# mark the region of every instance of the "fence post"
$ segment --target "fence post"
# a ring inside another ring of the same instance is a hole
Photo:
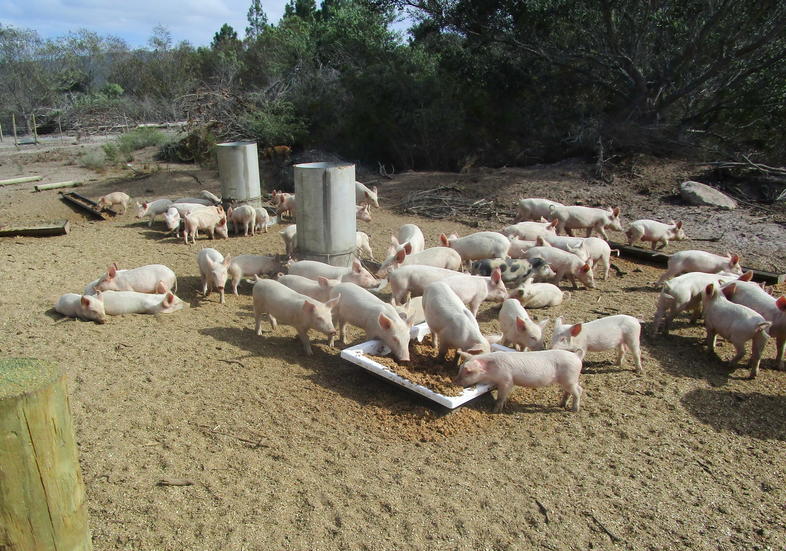
[[[14,143],[17,148],[18,148],[17,130],[16,129],[15,114],[12,113],[12,123],[14,139]]]
[[[32,124],[34,136],[35,144],[38,145],[38,141],[37,128],[35,115],[33,112],[32,117]]]

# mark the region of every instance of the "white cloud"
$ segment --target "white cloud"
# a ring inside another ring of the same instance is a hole
[[[251,0],[138,0],[122,2],[103,0],[1,0],[0,5],[0,24],[33,29],[46,38],[53,38],[83,28],[105,35],[110,34],[125,39],[131,47],[145,46],[153,27],[160,24],[168,28],[175,43],[186,40],[197,46],[209,44],[214,34],[225,23],[231,25],[242,39],[247,22],[246,16]],[[286,0],[262,0],[262,6],[271,22],[277,22],[283,13]]]

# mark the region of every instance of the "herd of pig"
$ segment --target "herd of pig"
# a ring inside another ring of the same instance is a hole
[[[562,389],[562,405],[579,411],[582,389],[578,382],[585,353],[617,349],[617,364],[630,351],[637,371],[641,372],[640,320],[628,315],[615,315],[584,323],[564,324],[560,316],[553,324],[551,349],[544,350],[547,319],[535,324],[525,309],[557,306],[571,295],[557,286],[564,278],[594,289],[594,269],[602,263],[606,280],[612,251],[607,241],[606,229],[622,230],[620,210],[570,206],[543,199],[520,199],[515,223],[496,232],[481,231],[463,237],[439,235],[441,246],[426,248],[424,235],[416,224],[404,224],[391,239],[391,245],[375,276],[357,260],[346,269],[308,260],[296,260],[296,225],[280,232],[289,261],[282,263],[277,256],[244,254],[233,258],[206,247],[195,255],[205,297],[216,290],[225,304],[224,287],[230,279],[235,296],[241,279],[254,277],[252,296],[256,333],[261,336],[264,313],[275,331],[279,323],[295,327],[306,354],[311,354],[309,329],[324,333],[333,347],[337,336],[344,343],[348,323],[365,331],[368,338],[382,340],[399,362],[409,362],[410,330],[417,316],[407,315],[414,300],[421,301],[422,313],[441,357],[452,348],[463,361],[454,382],[465,387],[484,382],[497,386],[496,412],[501,410],[514,385],[533,387],[557,385]],[[703,314],[709,350],[713,352],[717,334],[733,344],[737,352],[731,363],[739,362],[751,340],[750,378],[757,375],[762,352],[771,334],[776,340],[776,364],[782,370],[786,330],[786,297],[775,298],[751,280],[752,272],[743,273],[736,253],[723,256],[697,250],[686,250],[670,255],[667,269],[655,285],[662,285],[651,329],[652,335],[668,331],[674,316],[689,309],[695,322]],[[112,264],[104,275],[88,284],[83,294],[63,294],[54,307],[63,315],[104,322],[107,315],[174,312],[184,305],[174,294],[177,284],[174,272],[161,264],[123,270]],[[274,225],[266,210],[240,206],[223,213],[218,198],[205,191],[202,197],[139,204],[138,217],[164,215],[168,231],[181,231],[194,239],[198,229],[227,236],[227,218],[246,234]],[[626,231],[628,242],[647,241],[655,249],[686,238],[682,223],[636,220]],[[482,301],[502,302],[498,316],[503,335],[482,335],[476,317]],[[358,216],[370,220],[370,206],[379,207],[377,190],[356,183]],[[295,216],[294,195],[274,191],[273,198],[279,221],[284,215]],[[358,231],[358,251],[373,258],[367,234]],[[116,193],[101,199],[105,205],[125,198],[124,210],[129,196]],[[492,342],[514,347],[516,352],[491,352]],[[387,303],[376,296],[389,285],[392,298]],[[586,229],[586,238],[573,237],[573,230]]]

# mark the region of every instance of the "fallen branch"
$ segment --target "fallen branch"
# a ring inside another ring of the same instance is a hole
[[[204,429],[214,434],[218,434],[231,437],[236,439],[244,443],[251,445],[255,448],[264,447],[271,447],[261,442],[262,438],[257,441],[252,440],[230,433],[218,430],[205,425],[197,424],[196,426],[200,428]]]
[[[609,530],[592,512],[588,513],[590,517],[604,533],[606,533],[613,542],[618,543],[624,540]]]
[[[165,478],[167,479],[162,479],[156,482],[156,486],[188,486],[195,485],[193,481],[186,479],[173,479]]]
[[[550,521],[548,510],[536,497],[535,499],[535,503],[537,504],[540,511],[543,515],[545,519],[545,523],[549,525]]]
[[[232,360],[220,359],[219,361],[227,363],[234,363],[239,365],[244,368],[246,368],[246,367],[243,363],[238,360]]]

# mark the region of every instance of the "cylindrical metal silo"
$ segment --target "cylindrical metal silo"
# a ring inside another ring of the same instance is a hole
[[[231,142],[217,145],[217,156],[219,175],[222,186],[222,198],[225,204],[238,203],[246,203],[256,207],[262,207],[257,146],[256,142]]]
[[[353,164],[320,162],[294,165],[294,174],[296,201],[297,239],[300,258],[321,261],[332,265],[345,267],[351,264],[356,246],[355,168]]]

